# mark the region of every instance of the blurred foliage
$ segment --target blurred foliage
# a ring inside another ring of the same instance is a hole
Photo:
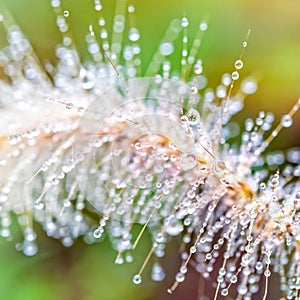
[[[248,97],[244,111],[239,114],[239,120],[252,116],[262,110],[275,112],[277,119],[289,109],[300,95],[300,37],[299,33],[300,23],[300,11],[299,0],[290,0],[285,3],[279,0],[249,1],[229,0],[225,1],[215,0],[162,0],[136,0],[131,2],[136,5],[135,22],[141,33],[143,69],[147,67],[170,21],[175,17],[188,16],[190,20],[189,35],[190,40],[194,37],[199,23],[203,18],[209,18],[209,29],[204,38],[200,53],[210,86],[214,87],[219,83],[222,73],[233,71],[233,63],[240,54],[242,42],[249,28],[252,30],[248,47],[245,54],[245,67],[241,73],[241,78],[253,74],[259,81],[259,90],[255,95]],[[131,282],[131,277],[139,267],[148,250],[147,238],[145,236],[136,252],[136,263],[119,266],[114,265],[115,254],[111,249],[108,241],[101,244],[84,246],[80,241],[71,249],[65,249],[55,241],[44,238],[40,239],[41,251],[35,258],[28,258],[14,250],[14,244],[20,239],[17,237],[10,244],[0,238],[0,298],[14,300],[64,299],[68,300],[85,299],[83,300],[149,299],[158,295],[160,299],[183,299],[183,293],[170,297],[162,292],[150,292],[156,287],[146,275],[141,287],[134,286]],[[55,62],[55,45],[60,42],[60,36],[55,25],[55,18],[48,0],[0,0],[0,4],[4,5],[28,37],[41,61],[45,59]],[[92,0],[64,0],[62,6],[70,11],[69,21],[75,41],[83,60],[89,59],[85,46],[85,36],[88,31],[88,25],[98,23]],[[300,118],[298,113],[293,127],[284,131],[274,143],[273,147],[282,148],[299,144]],[[114,12],[115,1],[103,0],[104,13],[110,29]],[[171,282],[176,268],[173,258],[177,256],[169,248],[170,256],[165,258],[169,265],[168,269],[173,271],[168,275],[167,282]],[[158,285],[160,289],[165,289],[165,285]],[[197,280],[191,279],[197,286]]]

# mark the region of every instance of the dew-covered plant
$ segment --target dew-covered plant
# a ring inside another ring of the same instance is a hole
[[[189,266],[193,267],[205,278],[212,278],[216,283],[214,299],[249,299],[258,291],[260,282],[265,282],[263,299],[267,299],[268,281],[272,271],[279,274],[283,299],[299,299],[300,281],[300,153],[299,148],[265,154],[270,143],[284,127],[290,127],[300,104],[300,99],[273,129],[274,114],[261,112],[255,119],[247,119],[242,130],[230,119],[243,108],[244,97],[257,91],[257,84],[251,76],[239,82],[248,35],[241,45],[241,54],[234,64],[232,73],[223,75],[220,83],[215,90],[207,88],[207,79],[203,74],[202,60],[197,56],[201,39],[208,26],[206,22],[200,22],[198,32],[189,49],[187,31],[189,24],[188,18],[174,19],[167,30],[145,74],[141,73],[140,34],[137,28],[127,24],[135,10],[133,5],[123,6],[114,17],[112,34],[107,31],[100,1],[95,0],[95,10],[98,16],[98,27],[89,26],[86,37],[87,47],[91,60],[83,63],[73,41],[68,20],[69,11],[63,9],[59,0],[52,0],[51,5],[56,16],[57,26],[62,35],[62,41],[56,48],[58,63],[54,67],[49,61],[41,66],[29,42],[7,12],[0,16],[2,31],[7,33],[7,44],[0,52],[0,63],[6,76],[0,83],[1,157],[0,202],[1,236],[12,239],[11,224],[15,215],[25,239],[16,247],[30,257],[39,251],[34,223],[40,223],[48,236],[59,240],[68,248],[80,236],[89,244],[107,236],[116,252],[116,264],[134,260],[134,251],[146,229],[151,234],[152,245],[142,266],[133,277],[134,284],[142,283],[142,273],[154,255],[156,259],[152,266],[152,280],[161,281],[167,276],[160,263],[165,255],[166,244],[175,236],[183,238],[180,248],[182,263],[168,292],[173,293],[178,285],[184,281]],[[170,61],[170,55],[181,50],[180,69],[174,68]],[[139,235],[133,235],[131,227],[141,225]],[[174,42],[178,39],[182,40],[181,48],[177,49]],[[233,141],[240,135],[239,144]]]

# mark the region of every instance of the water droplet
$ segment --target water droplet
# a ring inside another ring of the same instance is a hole
[[[66,198],[63,202],[63,206],[66,208],[70,207],[71,206],[71,202],[67,199]]]
[[[226,73],[224,74],[223,74],[222,78],[222,82],[224,86],[229,86],[231,83],[231,78],[230,74]]]
[[[216,93],[217,97],[220,98],[225,98],[226,96],[226,89],[223,85],[219,85],[217,88]]]
[[[102,235],[101,230],[98,228],[94,230],[93,235],[96,239],[99,239]]]
[[[122,33],[124,31],[124,27],[125,17],[122,15],[116,15],[114,19],[113,31],[117,33]]]
[[[239,76],[239,73],[236,71],[235,70],[232,74],[232,76],[231,76],[233,80],[238,80]]]
[[[162,281],[165,277],[165,273],[163,269],[160,264],[156,263],[153,266],[152,270],[151,277],[153,281]]]
[[[176,274],[176,278],[175,276],[177,282],[183,282],[185,279],[185,275],[182,273],[180,272]]]
[[[131,28],[129,32],[129,40],[133,42],[134,42],[138,41],[140,37],[140,33],[139,33],[138,29],[134,28]]]
[[[224,288],[226,289],[222,289],[221,294],[223,296],[227,296],[228,294],[228,289]]]
[[[67,10],[66,9],[63,13],[64,17],[69,17],[69,11]]]
[[[262,182],[261,184],[260,182],[260,189],[262,190],[266,189],[266,184]]]
[[[119,264],[119,265],[124,263],[124,260],[122,256],[121,255],[117,257],[115,261],[115,264]]]
[[[40,200],[36,200],[34,203],[34,207],[38,210],[40,210],[44,208],[44,205],[42,201]]]
[[[197,87],[193,86],[191,88],[191,93],[195,95],[196,93],[197,95],[198,91]]]
[[[54,9],[55,8],[59,7],[61,3],[60,4],[60,0],[53,0],[51,1],[51,5]]]
[[[205,260],[210,260],[212,258],[212,254],[211,253],[207,253],[205,257],[207,259]]]
[[[129,13],[133,13],[135,10],[135,6],[133,5],[129,5],[128,7],[128,11]]]
[[[291,116],[287,114],[283,115],[281,119],[281,123],[283,127],[289,127],[293,124],[293,120]]]
[[[195,253],[197,249],[195,246],[191,246],[190,249],[190,253]]]
[[[175,216],[171,217],[166,227],[166,233],[172,236],[176,236],[181,233],[183,229],[183,225],[181,223]]]
[[[249,78],[245,78],[241,84],[241,90],[246,94],[252,94],[256,92],[257,88],[257,84],[255,80],[251,77],[247,77]]]
[[[248,45],[246,41],[244,41],[243,44],[242,44],[244,48],[248,46],[246,45]]]
[[[23,244],[23,253],[28,256],[32,256],[36,254],[38,252],[38,248],[36,244],[34,243],[25,241]]]
[[[192,108],[192,109],[189,110],[187,114],[188,120],[190,125],[197,125],[200,121],[200,115],[198,111]]]
[[[201,31],[206,31],[208,28],[208,24],[205,22],[201,22],[199,27]]]
[[[94,3],[95,1],[95,6],[94,7],[96,11],[100,11],[102,9],[102,5],[100,1],[101,0],[95,0]]]
[[[263,269],[263,263],[259,261],[255,263],[257,264],[255,266],[256,270],[260,271],[261,270]]]
[[[183,153],[181,156],[181,160],[180,162],[183,169],[185,171],[189,170],[193,168],[197,165],[197,160],[196,156],[192,153]]]
[[[135,275],[134,275],[133,279],[133,283],[138,285],[139,284],[142,282],[142,278],[141,275],[137,274]]]
[[[163,42],[165,43],[161,43],[159,50],[161,54],[162,55],[167,56],[173,53],[174,49],[174,47],[172,43],[170,42]]]
[[[237,290],[239,294],[244,295],[246,294],[248,290],[246,285],[240,284],[242,285],[239,285]]]
[[[189,122],[188,117],[186,115],[182,115],[184,116],[181,116],[180,120],[183,125],[187,125]]]
[[[187,27],[189,24],[189,22],[187,18],[185,17],[183,17],[181,22],[181,26],[183,27]]]
[[[197,60],[196,64],[194,66],[194,73],[197,75],[201,74],[203,71],[202,61],[201,60]]]
[[[134,145],[134,146],[136,150],[140,150],[144,147],[143,146],[141,142],[136,142]]]
[[[242,60],[238,59],[240,60],[236,60],[235,63],[235,68],[238,69],[238,70],[243,68],[243,64]]]

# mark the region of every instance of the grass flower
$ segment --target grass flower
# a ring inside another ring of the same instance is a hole
[[[172,21],[146,73],[141,76],[140,31],[130,23],[126,23],[126,17],[132,18],[135,6],[123,6],[115,16],[111,37],[106,27],[100,1],[95,0],[95,9],[99,18],[98,28],[90,25],[86,36],[87,48],[92,58],[91,62],[81,62],[73,40],[68,19],[69,11],[63,9],[59,0],[52,0],[51,4],[56,17],[57,26],[62,35],[62,42],[55,48],[59,62],[55,67],[48,62],[42,66],[34,53],[29,41],[7,13],[0,16],[2,29],[7,32],[7,44],[0,52],[0,62],[6,77],[0,83],[1,107],[0,201],[1,235],[9,240],[12,236],[11,223],[15,217],[23,232],[24,241],[16,247],[30,257],[39,251],[35,223],[40,223],[48,236],[60,240],[64,246],[70,247],[79,236],[89,244],[101,239],[106,234],[117,253],[115,263],[130,262],[145,230],[150,231],[152,245],[142,266],[133,278],[135,284],[142,283],[142,273],[153,256],[157,258],[152,267],[152,280],[161,281],[167,276],[160,262],[165,255],[167,243],[175,236],[181,236],[182,242],[180,248],[182,263],[168,292],[173,293],[178,285],[184,281],[189,266],[193,267],[205,278],[215,280],[214,299],[249,299],[258,291],[260,282],[264,281],[264,300],[267,298],[269,278],[272,272],[279,273],[282,299],[300,299],[300,214],[299,149],[265,154],[265,150],[283,128],[290,127],[300,104],[300,99],[272,130],[274,117],[271,113],[260,112],[256,119],[247,119],[239,143],[232,142],[241,129],[230,119],[243,108],[244,97],[257,91],[257,84],[252,77],[245,78],[239,84],[244,52],[248,44],[248,34],[241,46],[241,55],[235,62],[231,73],[224,74],[221,82],[215,90],[209,89],[198,52],[202,36],[208,26],[206,22],[201,22],[196,37],[189,48],[187,31],[190,21],[185,17]],[[176,50],[175,39],[182,39],[180,69],[173,68],[169,58]],[[140,233],[136,236],[131,232],[135,222],[141,225]]]

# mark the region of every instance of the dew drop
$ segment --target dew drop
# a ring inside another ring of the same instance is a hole
[[[201,31],[206,31],[208,28],[208,24],[205,22],[201,22],[199,27]]]
[[[163,269],[160,264],[156,263],[153,266],[152,270],[151,277],[153,281],[162,281],[165,277],[165,273]]]
[[[183,27],[187,27],[189,24],[189,22],[187,18],[185,17],[183,17],[181,22],[181,26]]]
[[[51,5],[54,9],[55,8],[59,7],[61,3],[60,4],[60,0],[53,0],[51,1]]]
[[[71,206],[71,202],[69,200],[65,199],[63,202],[63,206],[66,208],[70,207]]]
[[[100,229],[98,228],[94,230],[93,235],[96,239],[99,239],[100,238],[102,234]]]
[[[133,13],[135,10],[135,6],[133,5],[129,5],[128,7],[128,11],[129,13]]]
[[[141,142],[136,142],[134,145],[134,146],[136,150],[140,150],[144,147],[143,146]]]
[[[203,71],[202,60],[198,59],[195,65],[194,66],[194,73],[197,75],[201,74]]]
[[[37,199],[34,203],[34,207],[38,210],[40,210],[44,208],[44,205],[42,201],[38,200]]]
[[[197,95],[198,91],[197,87],[193,86],[192,88],[191,86],[191,93],[195,95],[196,93]]]
[[[138,41],[140,37],[140,33],[139,33],[138,29],[134,28],[131,28],[129,32],[129,40],[133,42],[134,42]]]
[[[195,253],[197,249],[195,246],[191,246],[190,249],[190,253]]]
[[[142,278],[141,275],[137,274],[135,275],[134,275],[133,279],[133,283],[137,285],[138,285],[142,282]]]
[[[244,41],[243,44],[242,44],[244,48],[248,46],[246,45],[248,45],[246,41]]]
[[[161,44],[159,50],[161,55],[166,56],[167,56],[173,53],[174,49],[174,47],[172,43],[170,42],[165,42]]]
[[[25,241],[23,245],[23,253],[27,256],[31,256],[35,255],[38,251],[38,248],[36,244],[31,242],[27,242]]]
[[[282,126],[288,128],[286,127],[290,127],[293,123],[293,120],[291,116],[287,114],[286,114],[282,116],[281,121]]]
[[[226,289],[222,289],[221,294],[223,296],[227,296],[228,294],[228,289],[224,288]]]
[[[248,290],[246,285],[240,284],[242,285],[239,285],[237,290],[239,294],[244,295],[246,294]]]
[[[223,74],[222,79],[222,81],[223,85],[228,86],[231,84],[231,78],[230,74],[227,73]]]
[[[175,276],[177,282],[183,282],[185,279],[185,275],[182,273],[180,272],[176,274],[176,278]]]
[[[166,227],[166,233],[172,236],[176,236],[180,234],[181,233],[183,229],[183,225],[181,223],[177,218],[173,216],[169,221]]]
[[[247,77],[249,78],[246,78],[242,81],[241,86],[241,90],[246,94],[252,94],[256,92],[257,88],[257,84],[253,78],[251,77]]]
[[[63,13],[64,17],[69,17],[69,11],[67,10],[66,9]]]
[[[263,269],[263,263],[259,261],[258,261],[255,266],[256,270],[258,270],[259,271]]]
[[[189,170],[193,168],[197,165],[197,160],[196,156],[192,153],[183,153],[181,156],[181,160],[180,162],[183,169],[185,171]]]
[[[190,125],[197,125],[199,123],[200,119],[200,115],[198,111],[192,108],[188,111],[187,115],[189,122]]]
[[[233,80],[238,80],[239,76],[239,73],[236,71],[235,70],[232,74],[232,76],[231,76]]]
[[[118,256],[115,261],[115,264],[119,264],[119,265],[124,263],[124,260],[122,256]]]
[[[186,115],[182,115],[184,116],[181,116],[180,120],[183,125],[189,124],[188,123],[189,121],[187,116]]]
[[[235,68],[239,70],[243,68],[243,64],[242,60],[238,59],[240,60],[236,60],[235,63]]]

